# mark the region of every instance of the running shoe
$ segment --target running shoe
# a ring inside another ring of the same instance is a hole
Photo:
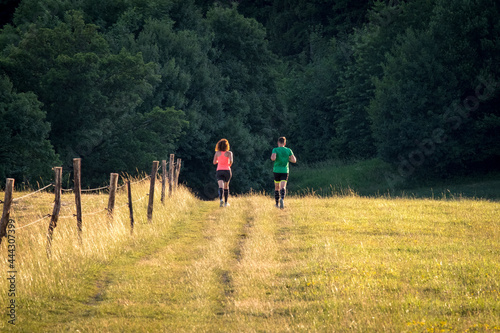
[[[230,206],[230,204],[226,202],[225,204],[224,202],[224,207],[226,207]]]
[[[220,200],[220,207],[223,207],[224,205],[224,201],[222,200]]]
[[[280,209],[284,209],[284,200],[282,199],[280,199]]]

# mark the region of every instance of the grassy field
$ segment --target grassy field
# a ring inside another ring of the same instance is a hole
[[[313,165],[306,165],[292,166],[290,173],[290,180],[289,187],[290,191],[298,195],[315,194],[323,196],[342,195],[354,193],[364,196],[374,196],[389,195],[394,197],[437,198],[478,198],[494,200],[500,200],[500,172],[478,173],[460,177],[456,176],[449,179],[435,179],[424,181],[412,176],[400,181],[394,181],[399,175],[397,171],[388,164],[378,159],[370,159],[351,163],[335,161],[324,162]]]
[[[315,196],[289,196],[284,210],[275,209],[272,198],[261,194],[244,195],[231,198],[231,207],[219,208],[217,202],[199,200],[182,188],[162,205],[156,197],[153,223],[145,221],[146,199],[135,203],[137,224],[131,237],[127,207],[118,209],[113,222],[104,213],[84,217],[84,235],[82,245],[78,242],[74,218],[62,218],[54,233],[53,256],[49,261],[45,253],[47,220],[16,231],[16,326],[7,323],[8,284],[3,277],[0,285],[0,306],[4,309],[0,324],[0,331],[25,332],[390,332],[500,332],[500,243],[500,204],[492,201],[464,199],[440,199],[368,198],[351,195],[322,198]],[[15,205],[13,216],[19,228],[51,211],[51,195],[43,194]],[[84,213],[97,211],[106,206],[107,195],[84,195]],[[73,195],[64,194],[62,215],[71,216]],[[5,240],[0,247],[2,277],[8,271]],[[135,188],[135,201],[144,196],[150,186],[145,182]],[[118,196],[117,206],[124,206],[126,199],[124,192]]]

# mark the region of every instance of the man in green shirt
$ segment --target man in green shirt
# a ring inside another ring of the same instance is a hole
[[[288,180],[289,168],[289,162],[296,163],[296,158],[291,149],[285,147],[286,143],[286,138],[281,136],[278,140],[278,146],[272,150],[271,160],[274,161],[273,174],[274,172],[275,194],[276,207],[278,207],[278,201],[279,203],[279,208],[284,209],[284,200],[286,192],[286,185]]]

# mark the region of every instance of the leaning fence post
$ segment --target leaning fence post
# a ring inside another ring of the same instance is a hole
[[[54,167],[55,173],[55,198],[53,210],[51,217],[51,219],[48,230],[47,237],[47,255],[50,259],[51,253],[51,248],[53,232],[57,225],[61,204],[62,167]]]
[[[154,195],[154,191],[156,176],[158,168],[159,161],[153,161],[152,169],[151,174],[150,185],[149,200],[147,212],[147,217],[149,222],[151,222],[153,213]]]
[[[178,185],[178,179],[180,174],[181,162],[182,161],[179,157],[177,160],[175,171],[175,189],[177,189]]]
[[[171,196],[173,191],[174,172],[174,159],[175,155],[174,154],[170,154],[169,167],[169,196]]]
[[[76,210],[77,228],[79,241],[82,242],[82,218],[81,195],[81,158],[73,158],[74,181],[74,186],[75,200]]]
[[[127,180],[128,199],[128,203],[130,216],[131,224],[131,234],[133,234],[134,223],[133,210],[132,202],[131,185],[130,180],[131,179]]]
[[[15,180],[12,178],[7,178],[5,192],[3,211],[2,216],[0,222],[0,243],[1,245],[2,238],[6,236],[7,232],[6,231],[8,223],[9,223],[12,200],[13,200],[12,197],[14,185]]]
[[[119,175],[116,173],[111,173],[110,176],[109,194],[108,205],[108,209],[107,207],[109,217],[113,218],[113,213],[115,202],[117,186],[118,178]]]
[[[166,186],[167,173],[166,164],[166,160],[162,160],[162,187],[161,198],[161,202],[164,203]]]

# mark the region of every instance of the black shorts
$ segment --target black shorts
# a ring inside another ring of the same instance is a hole
[[[281,182],[282,181],[288,181],[288,173],[274,173],[274,182],[277,183]]]
[[[231,170],[217,170],[216,173],[216,177],[218,181],[221,180],[225,182],[229,182],[232,177],[232,173]]]

